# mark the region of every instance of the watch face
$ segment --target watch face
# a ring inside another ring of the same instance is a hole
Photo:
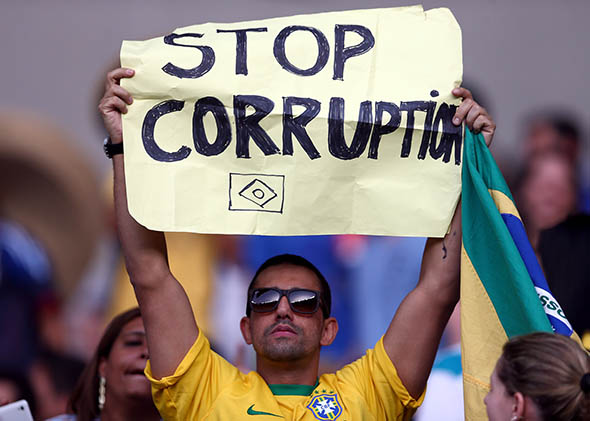
[[[106,137],[103,143],[103,148],[106,156],[111,159],[115,155],[124,153],[123,152],[123,143],[113,144],[111,141],[110,137]]]
[[[106,137],[103,142],[103,149],[105,154],[109,159],[113,157],[112,156],[109,149],[110,142],[110,138],[108,137]]]

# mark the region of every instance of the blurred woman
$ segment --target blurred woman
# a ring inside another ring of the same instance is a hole
[[[541,231],[553,227],[563,221],[577,209],[577,196],[576,196],[578,181],[576,177],[575,168],[564,155],[554,152],[547,152],[542,154],[532,156],[529,160],[520,180],[520,184],[517,190],[517,205],[522,214],[528,236],[534,248],[537,249]]]
[[[540,332],[516,337],[507,342],[491,376],[491,388],[485,400],[489,421],[515,421],[519,420],[548,421],[582,421],[590,420],[590,357],[576,342],[562,335]]]
[[[161,420],[151,398],[150,383],[143,373],[148,356],[144,325],[138,308],[134,308],[115,317],[106,329],[94,355],[82,374],[69,402],[69,413],[51,419],[51,421],[90,421],[97,420],[104,421],[141,419],[146,421]]]

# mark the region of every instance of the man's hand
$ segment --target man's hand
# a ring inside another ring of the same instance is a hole
[[[128,109],[127,106],[133,103],[133,99],[129,92],[120,86],[120,80],[123,78],[131,78],[134,74],[134,70],[125,68],[117,68],[107,74],[105,86],[105,93],[99,104],[98,108],[103,119],[104,125],[111,139],[112,143],[118,143],[122,142],[122,129],[121,114],[126,114]]]
[[[481,132],[488,147],[490,146],[496,127],[494,122],[486,109],[482,107],[476,102],[474,100],[470,91],[465,88],[460,87],[453,89],[452,94],[463,99],[462,103],[458,108],[453,119],[453,123],[458,126],[464,121],[472,132],[476,134]]]

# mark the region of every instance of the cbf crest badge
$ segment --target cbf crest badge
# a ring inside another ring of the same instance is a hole
[[[342,413],[342,408],[339,402],[336,394],[322,394],[314,397],[307,406],[316,418],[323,421],[332,420],[336,420]]]

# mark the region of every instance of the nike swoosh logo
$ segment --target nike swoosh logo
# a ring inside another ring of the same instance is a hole
[[[253,409],[254,405],[253,403],[247,410],[247,414],[250,415],[266,415],[270,416],[279,417],[283,418],[283,416],[270,413],[261,411],[258,411]]]

